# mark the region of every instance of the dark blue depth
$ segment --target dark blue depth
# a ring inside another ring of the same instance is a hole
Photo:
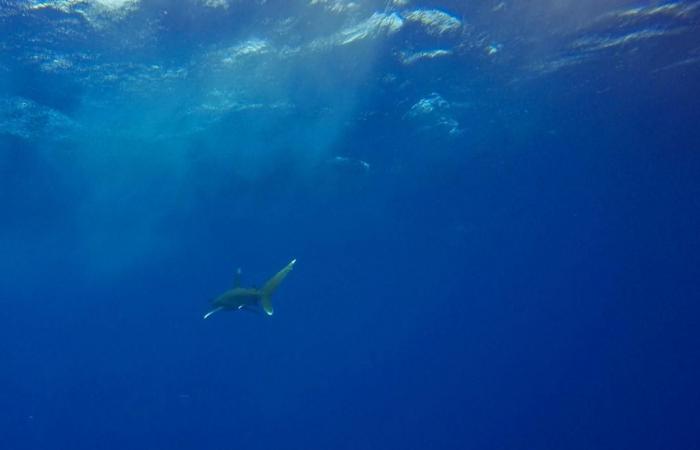
[[[199,94],[202,73],[150,98],[122,94],[119,82],[90,85],[79,71],[49,72],[24,57],[41,47],[94,55],[95,60],[185,65],[204,47],[265,35],[265,19],[295,17],[318,24],[317,11],[275,5],[210,10],[195,2],[179,10],[162,2],[143,4],[128,26],[132,32],[170,10],[152,44],[130,52],[120,45],[119,26],[86,42],[43,42],[42,33],[66,13],[9,13],[28,4],[0,2],[0,32],[8,36],[0,64],[0,218],[0,447],[7,450],[82,449],[305,449],[690,449],[698,447],[700,343],[700,151],[698,63],[668,68],[673,51],[692,59],[698,15],[681,16],[687,33],[620,47],[562,71],[528,79],[526,41],[536,27],[522,16],[522,29],[488,28],[490,40],[503,46],[503,61],[488,63],[483,51],[459,46],[467,32],[438,42],[456,47],[457,56],[409,66],[392,57],[407,39],[415,50],[434,48],[438,39],[408,26],[376,43],[307,56],[297,63],[254,64],[287,82],[246,91],[250,104],[293,103],[292,112],[245,110],[226,113],[188,135],[177,133],[202,125],[189,115],[168,115]],[[212,298],[232,286],[236,267],[242,267],[244,285],[259,285],[294,257],[299,263],[274,295],[274,317],[227,311],[202,320]],[[445,114],[459,123],[458,131],[434,118],[410,119],[410,106],[434,92],[453,103]],[[411,3],[411,7],[440,8],[476,27],[488,25],[492,8]],[[290,47],[328,33],[351,19],[334,18],[305,35],[287,35]],[[620,33],[676,26],[665,16],[612,28]],[[55,139],[57,115],[81,122],[66,138]],[[357,18],[402,7],[363,4]],[[17,98],[55,113],[28,113]],[[80,113],[103,101],[93,117]],[[368,66],[361,62],[370,50],[377,55]],[[509,24],[521,17],[510,5]],[[533,44],[532,60],[546,50]]]

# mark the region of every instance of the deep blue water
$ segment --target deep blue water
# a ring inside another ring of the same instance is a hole
[[[358,449],[691,449],[700,446],[700,330],[700,2],[563,1],[515,2],[142,0],[0,1],[0,449]],[[202,321],[212,299],[233,285],[236,268],[242,267],[242,284],[259,286],[294,257],[299,262],[274,295],[274,316],[225,311]]]

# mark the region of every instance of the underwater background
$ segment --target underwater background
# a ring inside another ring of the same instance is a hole
[[[219,0],[0,0],[0,449],[46,449],[700,449],[700,125],[700,3],[614,0],[467,1]],[[231,287],[240,266],[243,286],[258,286],[295,257],[298,263],[274,295],[275,316],[224,311],[202,321],[212,299]]]

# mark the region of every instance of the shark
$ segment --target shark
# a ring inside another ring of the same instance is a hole
[[[268,280],[260,289],[253,287],[248,288],[240,286],[240,282],[241,268],[237,270],[234,283],[234,287],[215,298],[212,302],[213,309],[204,314],[203,319],[206,319],[215,313],[224,310],[244,310],[256,312],[261,308],[269,316],[273,315],[274,310],[271,301],[271,297],[280,284],[294,267],[296,263],[296,259],[293,260]]]

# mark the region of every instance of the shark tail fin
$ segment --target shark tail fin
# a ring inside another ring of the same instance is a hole
[[[293,268],[296,262],[294,258],[291,262],[276,274],[265,283],[261,290],[261,305],[266,314],[269,316],[273,315],[273,310],[271,298],[272,295],[282,281]]]

